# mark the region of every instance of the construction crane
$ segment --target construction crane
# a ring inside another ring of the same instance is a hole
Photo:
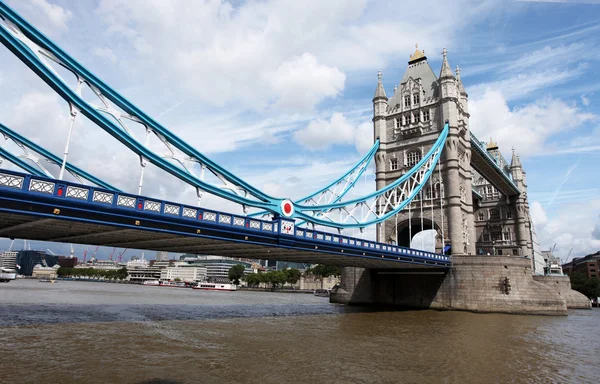
[[[96,255],[99,248],[99,246],[97,246],[91,258],[91,260],[95,260],[94,261],[96,260]]]
[[[123,256],[128,249],[127,247],[124,251],[119,254],[117,261],[119,263],[121,263],[122,259]]]
[[[112,249],[114,250],[110,253],[109,258],[110,261],[113,261],[113,255],[116,249],[116,247]]]
[[[11,251],[15,241],[14,238],[11,242],[10,246],[8,250],[9,251]]]
[[[56,256],[57,254],[51,250],[49,249],[46,250],[51,254],[51,255]]]
[[[86,248],[83,253],[83,263],[85,263],[86,262],[86,258],[87,254],[89,248]]]

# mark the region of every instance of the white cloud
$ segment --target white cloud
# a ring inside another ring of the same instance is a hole
[[[374,142],[373,131],[373,123],[367,122],[359,125],[356,132],[355,142],[355,146],[357,150],[360,154],[365,154],[372,147]]]
[[[22,1],[10,0],[9,2],[11,6],[18,6],[19,12],[22,12],[24,16],[26,16],[29,21],[33,22],[36,27],[41,29],[45,33],[55,36],[65,32],[68,30],[68,23],[72,16],[71,11],[60,6],[49,2],[45,0],[28,0]]]
[[[346,119],[343,114],[335,112],[329,121],[320,119],[315,120],[309,123],[307,127],[294,133],[294,139],[306,148],[310,150],[321,150],[326,149],[335,144],[353,144],[355,141],[356,131],[356,127],[349,123]]]
[[[115,53],[108,47],[94,47],[92,50],[92,54],[108,61],[114,64],[117,62],[117,57]]]
[[[491,135],[501,148],[510,148],[513,144],[519,153],[525,155],[535,155],[544,152],[548,140],[551,136],[561,132],[569,131],[597,118],[595,115],[581,111],[575,104],[570,104],[558,99],[547,98],[522,106],[510,109],[505,98],[500,91],[487,90],[482,98],[468,101],[471,114],[470,127],[480,140],[487,140]]]
[[[530,206],[530,214],[533,221],[534,225],[538,230],[544,228],[548,222],[548,218],[547,217],[544,209],[541,204],[537,201],[533,201]]]
[[[600,218],[594,228],[593,232],[592,233],[593,238],[597,240],[600,240]]]
[[[308,53],[304,53],[302,56],[294,58],[281,64],[276,70],[269,74],[265,75],[275,94],[280,95],[276,105],[277,108],[290,109],[294,110],[299,109],[304,110],[309,109],[320,102],[324,97],[334,97],[338,95],[344,87],[345,79],[345,75],[336,68],[332,68],[318,64],[316,57]]]
[[[591,102],[590,101],[588,97],[586,96],[588,95],[583,94],[579,97],[581,97],[582,103],[585,106],[589,106]]]
[[[548,218],[543,208],[539,203],[533,202],[531,205],[531,215],[535,225],[538,238],[543,249],[547,249],[556,244],[555,254],[561,258],[565,258],[572,247],[571,257],[583,256],[600,250],[600,239],[597,238],[595,230],[599,224],[598,219],[600,211],[600,200],[587,200],[589,201],[573,202],[564,204],[560,206],[560,210]]]

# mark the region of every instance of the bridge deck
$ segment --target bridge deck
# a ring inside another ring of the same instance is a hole
[[[203,254],[310,263],[326,263],[334,265],[384,269],[436,267],[448,268],[450,263],[449,257],[345,236],[300,228],[295,228],[293,221],[283,219],[265,221],[166,202],[139,196],[127,195],[117,192],[3,170],[0,174],[0,237],[4,237],[174,252]]]

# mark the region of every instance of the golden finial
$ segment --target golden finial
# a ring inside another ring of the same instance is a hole
[[[487,145],[486,149],[489,150],[498,149],[498,147],[497,143],[493,141],[491,137],[490,136],[490,140]]]
[[[415,50],[414,54],[410,55],[410,61],[412,61],[425,57],[424,53],[424,49],[423,51],[420,51],[418,48],[418,44],[415,44],[415,46],[416,50]]]

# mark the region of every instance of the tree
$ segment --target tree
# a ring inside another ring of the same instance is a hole
[[[239,285],[241,281],[239,281],[244,275],[245,267],[242,265],[238,264],[231,267],[228,272],[228,277],[231,282],[232,280],[235,285]]]
[[[250,273],[245,275],[241,278],[246,282],[249,287],[257,287],[262,281],[262,274],[258,273]]]
[[[291,285],[293,285],[297,283],[301,276],[301,272],[297,269],[293,268],[288,269],[284,270],[284,273],[286,278],[286,282]]]
[[[596,297],[600,297],[600,280],[593,278],[592,279],[588,278],[582,273],[574,273],[570,276],[572,289],[576,290],[583,294],[590,299]]]
[[[312,275],[321,281],[321,290],[323,287],[323,282],[324,278],[331,276],[341,276],[341,271],[340,267],[328,265],[319,264],[314,267],[310,268],[305,271],[305,275]]]

